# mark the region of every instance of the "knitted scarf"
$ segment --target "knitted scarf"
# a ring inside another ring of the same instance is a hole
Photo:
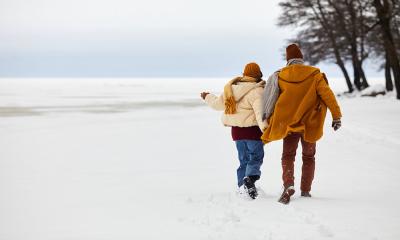
[[[300,58],[292,58],[294,59],[289,59],[291,60],[287,61],[287,65],[285,66],[289,66],[294,64],[298,64],[302,65],[304,64],[304,60]]]
[[[279,96],[280,92],[278,81],[279,77],[279,74],[280,70],[272,74],[269,78],[264,89],[262,100],[262,120],[265,120],[269,118],[274,110],[276,102]],[[300,58],[293,58],[288,61],[286,66],[289,66],[294,64],[298,64],[302,65],[304,64],[304,60]]]
[[[239,82],[253,82],[255,83],[260,81],[261,80],[251,77],[246,76],[242,77],[237,77],[233,79],[226,84],[224,88],[224,95],[223,93],[224,98],[225,110],[225,114],[235,114],[236,112],[236,102],[233,94],[232,85],[236,84]]]

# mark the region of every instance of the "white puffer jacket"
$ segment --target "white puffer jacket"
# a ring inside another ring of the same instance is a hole
[[[262,121],[262,100],[263,88],[265,84],[265,80],[257,83],[251,82],[239,82],[236,84],[232,85],[233,94],[235,98],[236,104],[236,114],[222,114],[222,123],[226,126],[248,127],[255,126],[259,126],[261,130],[264,130],[266,126],[266,122]],[[225,111],[224,98],[223,94],[218,97],[212,94],[208,94],[205,99],[205,102],[212,108],[216,110]]]

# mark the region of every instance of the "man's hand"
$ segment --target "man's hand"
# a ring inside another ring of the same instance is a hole
[[[334,119],[332,122],[332,126],[335,131],[336,131],[341,127],[342,123],[341,124],[341,119]]]
[[[203,100],[205,100],[206,96],[210,93],[208,92],[202,92],[200,95]]]

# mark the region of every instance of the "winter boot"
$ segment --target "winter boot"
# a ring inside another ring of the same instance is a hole
[[[254,182],[250,177],[246,177],[243,179],[244,183],[244,187],[248,194],[252,199],[255,199],[258,195],[257,190],[255,186]]]
[[[292,186],[288,186],[290,187],[286,187],[283,192],[281,196],[278,201],[279,202],[283,204],[288,204],[290,202],[290,198],[295,192],[294,187]]]
[[[310,193],[308,192],[303,192],[302,190],[301,195],[303,197],[312,197]]]

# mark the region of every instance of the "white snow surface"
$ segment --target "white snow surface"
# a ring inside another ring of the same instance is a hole
[[[370,86],[368,88],[364,89],[360,92],[362,95],[369,95],[379,93],[383,93],[381,92],[385,93],[386,91],[386,87],[382,84],[378,84]]]
[[[400,195],[400,126],[400,102],[394,99],[393,95],[374,98],[338,98],[343,112],[343,126],[337,133],[330,129],[331,116],[327,116],[324,138],[317,143],[316,174],[310,200],[299,196],[299,184],[301,164],[301,146],[299,146],[296,162],[296,193],[290,205],[281,205],[277,200],[282,190],[280,158],[282,141],[266,144],[262,178],[256,183],[261,195],[255,200],[250,200],[238,192],[236,185],[237,152],[230,135],[230,129],[222,126],[219,113],[206,107],[199,97],[199,92],[206,89],[219,94],[227,79],[1,79],[0,86],[0,240],[161,239],[255,239],[279,240],[288,239],[361,239],[365,240],[400,239],[400,208],[398,202]]]

